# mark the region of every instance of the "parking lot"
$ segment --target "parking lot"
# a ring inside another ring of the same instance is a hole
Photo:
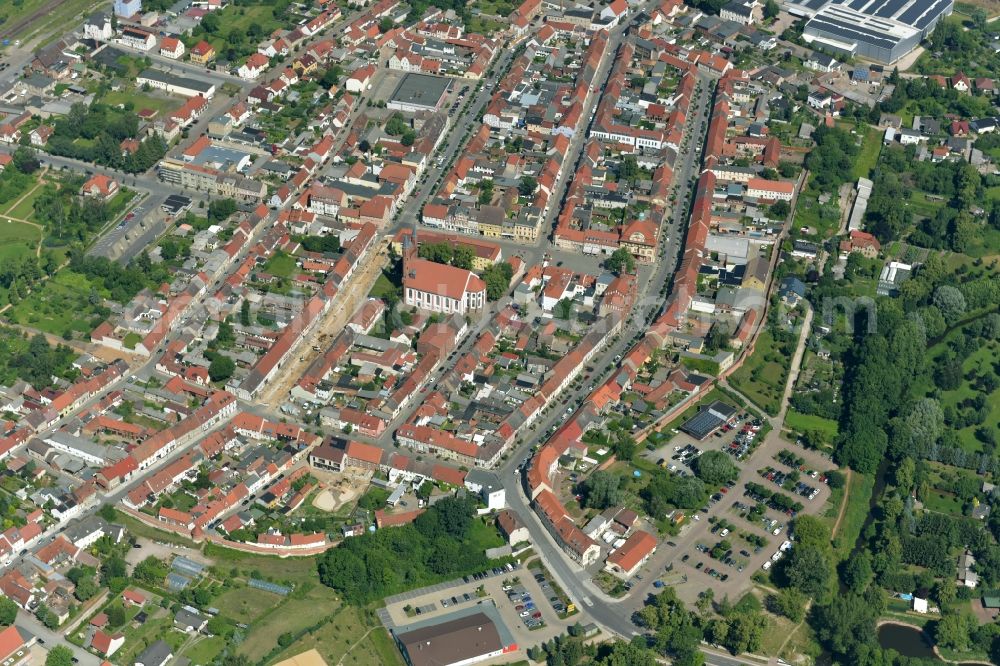
[[[708,437],[700,441],[680,430],[670,431],[673,436],[666,444],[642,453],[643,457],[671,471],[684,475],[691,474],[690,463],[703,452],[710,450],[722,450],[732,455],[735,461],[740,462],[746,459],[760,442],[760,437],[765,427],[763,422],[742,410],[733,420]]]
[[[688,581],[676,585],[677,592],[684,600],[693,601],[705,588],[712,588],[718,598],[728,593],[732,599],[748,586],[750,577],[755,571],[766,570],[795,545],[788,535],[788,526],[798,512],[816,515],[822,512],[830,495],[823,473],[835,465],[816,451],[808,451],[773,432],[761,436],[763,425],[755,431],[753,417],[748,417],[699,441],[684,433],[677,433],[665,444],[643,454],[651,462],[679,474],[692,474],[690,463],[707,450],[728,450],[741,470],[738,480],[714,490],[705,506],[691,513],[678,535],[666,538],[644,569],[642,577],[655,576],[663,580],[685,574]]]
[[[555,606],[562,603],[543,574],[539,570],[520,567],[511,571],[505,570],[498,574],[489,571],[484,578],[468,577],[468,581],[449,586],[438,586],[404,600],[397,600],[387,605],[386,610],[392,622],[397,626],[442,616],[475,604],[490,603],[495,605],[508,628],[522,649],[541,643],[565,632],[567,626],[576,620],[561,620]]]

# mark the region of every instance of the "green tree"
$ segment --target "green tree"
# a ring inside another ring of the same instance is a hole
[[[463,245],[453,247],[451,264],[456,267],[468,270],[472,269],[475,253],[470,247]]]
[[[89,576],[82,579],[76,585],[74,592],[74,596],[80,601],[86,601],[94,596],[98,590],[98,586],[92,576]]]
[[[120,627],[124,625],[127,618],[125,610],[121,602],[116,600],[106,606],[105,611],[104,611],[108,618],[109,625],[113,627]]]
[[[488,300],[493,301],[498,300],[504,296],[509,288],[513,275],[513,268],[508,262],[502,262],[489,267],[484,271],[482,276],[486,284]]]
[[[621,477],[605,470],[600,470],[593,473],[584,484],[584,505],[588,508],[603,509],[621,504],[624,499],[624,494]]]
[[[709,486],[719,486],[728,482],[736,480],[739,476],[739,469],[733,462],[729,455],[721,451],[707,451],[693,461],[692,468],[696,475]]]
[[[933,635],[937,644],[943,648],[958,651],[965,651],[969,649],[971,636],[978,626],[977,620],[965,609],[955,609],[942,615],[941,619],[933,625]]]
[[[52,630],[58,628],[59,624],[59,618],[44,603],[36,609],[36,615],[45,627]]]
[[[841,578],[847,587],[856,592],[862,592],[871,582],[873,575],[871,563],[871,554],[865,550],[861,550],[852,554],[841,566]]]
[[[794,622],[799,622],[805,617],[805,606],[807,599],[805,595],[800,591],[794,588],[787,588],[777,592],[776,594],[770,594],[766,597],[765,602],[767,609],[773,613],[783,616]]]
[[[488,205],[492,200],[494,192],[494,181],[491,179],[484,179],[479,184],[478,204],[483,205]]]
[[[218,325],[217,335],[215,339],[214,344],[219,347],[228,347],[235,343],[235,334],[231,324],[225,320],[221,320]]]
[[[241,304],[240,320],[241,326],[247,327],[251,325],[251,318],[250,303],[248,299],[244,298]]]
[[[18,609],[17,604],[9,598],[4,596],[0,596],[0,625],[5,626],[13,625],[16,620]]]
[[[208,372],[211,380],[217,382],[226,380],[230,378],[235,370],[235,364],[233,360],[227,356],[220,354],[216,354],[209,365]]]
[[[524,175],[520,180],[518,188],[520,194],[527,197],[533,195],[538,186],[537,180],[533,176]]]
[[[113,556],[105,560],[101,566],[101,571],[102,577],[105,581],[112,578],[122,578],[127,577],[127,562],[122,558],[117,556]]]
[[[624,273],[634,273],[635,269],[635,260],[632,254],[625,248],[619,248],[612,253],[605,263],[606,268],[617,275],[621,275]]]
[[[46,657],[45,666],[73,666],[73,654],[69,647],[61,645],[56,645],[50,649]]]
[[[818,547],[805,545],[798,543],[792,550],[785,571],[790,584],[815,599],[823,599],[829,590],[831,577],[831,567],[828,553]]]
[[[238,210],[238,208],[235,200],[231,198],[212,200],[208,207],[208,218],[210,222],[220,222],[226,220]],[[206,14],[206,18],[212,14]]]
[[[628,155],[621,161],[619,169],[619,179],[626,182],[631,183],[637,180],[640,174],[640,171],[637,160],[634,156]]]
[[[160,560],[153,556],[149,556],[137,564],[133,572],[133,577],[140,582],[158,585],[162,583],[168,572],[166,565]]]
[[[780,12],[780,8],[778,4],[775,0],[767,0],[763,9],[763,16],[766,21],[777,17]]]

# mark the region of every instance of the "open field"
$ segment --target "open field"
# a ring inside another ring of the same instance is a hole
[[[837,530],[833,537],[834,551],[840,559],[846,558],[853,547],[868,514],[870,501],[874,487],[874,478],[869,475],[863,475],[854,471],[847,489],[847,505],[843,513],[843,517]]]
[[[251,623],[263,614],[275,604],[275,596],[252,588],[245,587],[231,590],[213,600],[213,605],[219,609],[221,614],[240,623]]]
[[[878,129],[866,125],[867,129],[863,139],[860,151],[854,163],[852,170],[851,179],[856,181],[859,177],[869,177],[877,162],[882,148],[882,135]]]
[[[19,201],[11,202],[11,206],[4,211],[4,214],[16,219],[32,221],[32,217],[34,213],[34,202],[42,192],[42,186],[45,182],[43,180],[32,192]]]
[[[41,239],[41,230],[34,226],[0,217],[0,260],[4,260],[34,254]]]
[[[798,412],[793,409],[789,409],[785,418],[785,426],[800,433],[808,431],[817,431],[823,434],[824,438],[828,441],[832,441],[837,436],[838,430],[838,423],[831,419],[809,414],[803,414]]]
[[[114,106],[131,103],[135,111],[139,111],[143,109],[153,109],[162,115],[178,108],[181,104],[180,99],[147,94],[135,89],[111,91],[102,97],[101,102],[110,106]]]
[[[760,335],[753,352],[742,366],[730,376],[729,381],[738,390],[744,394],[757,405],[772,415],[777,414],[780,408],[780,399],[784,389],[792,356],[781,353],[771,332],[765,329]]]
[[[272,663],[311,649],[319,651],[328,664],[346,663],[357,664],[379,664],[385,666],[394,666],[403,662],[387,631],[380,626],[365,623],[362,618],[363,611],[350,607],[345,607],[328,622],[315,630],[307,633],[267,661]]]

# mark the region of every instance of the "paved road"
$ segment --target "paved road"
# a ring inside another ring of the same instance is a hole
[[[19,609],[16,624],[24,628],[37,637],[44,648],[49,649],[56,645],[62,645],[69,648],[79,661],[77,666],[100,666],[103,660],[81,648],[65,641],[60,633],[50,630],[43,625],[33,616]]]
[[[633,333],[642,333],[645,327],[645,314],[662,306],[661,300],[652,298],[666,285],[676,266],[688,213],[688,207],[707,127],[704,113],[710,100],[711,78],[699,74],[699,86],[692,104],[681,153],[674,169],[678,202],[673,208],[673,215],[664,222],[661,238],[661,257],[653,269],[640,268],[640,302],[653,300],[657,303],[641,309],[631,317],[633,327],[618,336],[590,362],[596,370],[593,382],[581,382],[558,398],[559,406],[537,422],[524,437],[527,441],[515,452],[499,472],[506,491],[507,503],[522,519],[529,531],[534,547],[562,587],[567,590],[581,608],[600,625],[625,638],[638,634],[640,629],[631,622],[631,613],[640,606],[645,597],[642,589],[638,588],[624,602],[612,602],[591,583],[590,574],[568,559],[539,521],[530,507],[530,501],[524,493],[518,468],[526,458],[529,447],[544,440],[549,429],[565,421],[562,406],[577,408],[589,394],[591,387],[603,381],[601,370],[606,366],[611,365],[633,345]],[[707,663],[719,666],[735,666],[749,662],[707,652]],[[621,33],[616,33],[610,48],[613,54],[621,43]]]

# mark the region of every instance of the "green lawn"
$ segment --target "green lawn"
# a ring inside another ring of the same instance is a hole
[[[146,93],[137,89],[110,91],[101,98],[101,102],[113,107],[118,105],[132,103],[133,109],[137,112],[143,109],[150,109],[158,112],[162,116],[176,109],[181,105],[177,98],[162,97]]]
[[[361,611],[351,607],[345,607],[328,622],[314,631],[307,633],[279,653],[268,659],[266,663],[273,663],[311,649],[316,649],[324,658],[328,664],[346,663],[359,665],[366,664],[379,664],[383,666],[402,666],[402,659],[392,640],[384,628],[367,624],[361,619]],[[349,649],[351,654],[345,657]]]
[[[0,262],[14,259],[34,254],[41,239],[41,230],[33,226],[4,218],[0,218]],[[7,298],[4,294],[4,303]]]
[[[296,262],[295,258],[279,250],[277,250],[264,265],[262,270],[277,277],[288,278],[292,276],[297,270]]]
[[[852,170],[851,179],[855,181],[861,177],[869,177],[877,162],[882,146],[882,133],[877,129],[866,125],[866,130],[859,154],[856,158]]]
[[[378,298],[382,298],[387,294],[391,293],[398,290],[384,274],[379,275],[372,288],[369,294],[369,297]]]
[[[927,218],[935,216],[938,210],[946,206],[947,202],[939,197],[936,198],[920,190],[912,190],[910,197],[905,203],[906,207],[910,209],[916,217],[923,218]]]
[[[779,411],[781,398],[787,379],[791,357],[780,353],[771,332],[765,329],[759,336],[753,352],[729,378],[731,384],[769,414],[774,415]]]
[[[801,414],[793,409],[789,409],[785,418],[785,425],[789,428],[801,433],[807,431],[818,431],[823,434],[827,441],[831,442],[836,438],[838,431],[838,423],[833,420],[814,415]]]
[[[959,516],[963,516],[963,502],[956,496],[953,493],[942,491],[936,488],[931,488],[923,499],[925,508],[932,511]]]
[[[41,231],[38,227],[4,218],[0,218],[0,244],[5,245],[9,243],[15,243],[20,242],[36,244],[41,240]]]
[[[342,615],[342,604],[337,599],[332,589],[317,584],[304,599],[273,599],[271,609],[252,624],[246,639],[238,649],[238,653],[258,660],[268,654],[277,644],[278,637],[286,633],[297,635],[327,618]],[[361,636],[353,633],[347,635]]]
[[[90,297],[93,291],[100,296],[106,296],[98,285],[92,283],[84,275],[64,269],[43,284],[42,288],[31,293],[24,300],[7,312],[12,321],[55,335],[62,335],[67,331],[88,334],[93,329],[92,322],[95,312],[94,306],[90,304]]]
[[[251,623],[266,612],[272,606],[277,602],[274,595],[247,587],[243,587],[230,590],[213,600],[213,605],[220,610],[221,615],[241,623]]]
[[[142,336],[134,332],[130,332],[124,336],[123,340],[123,344],[126,348],[130,349],[134,349],[137,344],[142,341]]]
[[[180,655],[191,660],[192,664],[198,665],[211,664],[214,662],[215,658],[226,646],[226,639],[220,636],[209,637],[201,637],[198,642],[190,646],[183,651]]]
[[[15,206],[16,200],[12,203],[11,207],[6,210],[5,214],[17,219],[24,220],[33,221],[34,208],[33,208],[34,202],[43,191],[43,187],[37,187],[29,195],[25,197]]]
[[[833,537],[834,550],[839,559],[843,559],[847,557],[855,543],[869,511],[869,504],[874,488],[874,477],[870,475],[863,475],[853,471],[848,489],[847,505],[837,532]]]
[[[269,34],[278,28],[283,27],[280,21],[274,18],[272,5],[268,4],[260,4],[252,6],[240,6],[230,5],[217,12],[221,25],[225,27],[218,34],[210,35],[206,34],[199,37],[209,42],[215,49],[217,53],[225,53],[227,46],[226,35],[235,30],[245,32],[248,26],[254,23],[258,24],[262,29],[263,34]]]

